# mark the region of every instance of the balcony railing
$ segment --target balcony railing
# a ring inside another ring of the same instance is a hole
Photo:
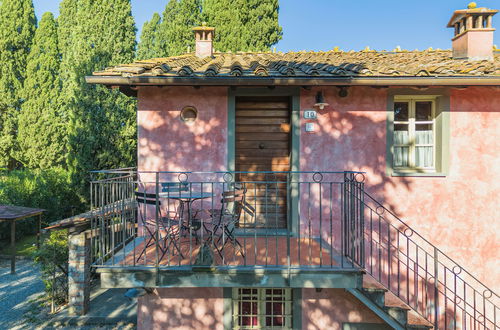
[[[233,268],[258,267],[279,269],[288,268],[347,268],[352,269],[364,266],[363,227],[363,193],[362,173],[353,172],[139,172],[128,169],[93,172],[91,184],[92,208],[95,212],[91,223],[92,231],[92,253],[95,267],[155,267],[163,269],[185,267],[216,267]]]
[[[388,209],[364,191],[364,173],[354,172],[140,172],[131,169],[92,172],[91,188],[92,216],[91,223],[92,265],[97,268],[114,268],[171,270],[205,268],[237,270],[254,269],[290,270],[295,269],[330,270],[362,270],[433,324],[436,329],[499,329],[500,297],[411,228]]]

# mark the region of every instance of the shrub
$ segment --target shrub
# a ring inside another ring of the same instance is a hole
[[[59,231],[52,231],[48,237],[43,242],[39,250],[34,253],[34,261],[40,265],[42,281],[44,282],[46,293],[56,304],[61,305],[67,302],[68,292],[67,282],[68,270],[68,235],[67,230],[61,230]]]
[[[70,176],[67,170],[59,168],[45,170],[30,170],[0,171],[0,204],[8,204],[29,207],[41,208],[46,210],[42,219],[45,224],[58,220],[60,220],[81,212],[84,208],[82,201],[77,197],[76,188],[71,185]],[[16,236],[20,237],[26,234],[31,234],[36,232],[36,219],[27,219],[16,223]],[[0,241],[6,241],[9,236],[8,223],[0,223]]]

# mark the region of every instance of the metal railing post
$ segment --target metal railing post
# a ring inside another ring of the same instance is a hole
[[[434,301],[435,299],[434,306],[434,328],[437,329],[439,328],[439,282],[438,275],[439,277],[438,266],[439,268],[438,259],[438,251],[436,247],[434,247]]]

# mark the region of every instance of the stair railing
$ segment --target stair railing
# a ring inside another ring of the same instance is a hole
[[[435,329],[500,329],[500,297],[443,252],[416,232],[390,210],[376,200],[359,185],[354,184],[349,186],[351,198],[356,198],[363,207],[364,217],[363,221],[364,229],[364,266],[367,272],[385,287],[433,325]]]

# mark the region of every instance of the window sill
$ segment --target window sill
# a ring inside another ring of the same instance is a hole
[[[392,171],[391,176],[394,177],[446,177],[447,175],[446,173],[438,172],[424,172],[398,171]]]

